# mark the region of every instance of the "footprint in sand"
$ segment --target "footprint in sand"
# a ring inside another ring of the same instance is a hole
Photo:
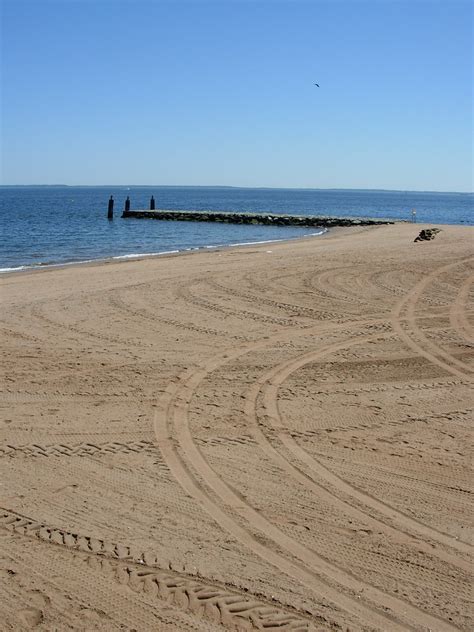
[[[18,611],[18,617],[23,624],[29,629],[33,628],[42,623],[44,616],[42,610],[35,608],[30,607]]]
[[[44,594],[39,590],[31,590],[28,594],[32,606],[36,606],[39,609],[44,608],[50,604],[51,600],[49,596]]]
[[[18,611],[18,618],[29,630],[41,624],[44,619],[44,614],[43,609],[51,603],[50,597],[38,590],[31,590],[28,594],[31,606]]]

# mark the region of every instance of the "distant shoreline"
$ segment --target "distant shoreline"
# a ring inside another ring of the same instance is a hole
[[[13,184],[0,184],[0,189],[25,188],[85,188],[112,189],[116,188],[133,190],[142,188],[171,189],[215,189],[260,190],[293,191],[323,191],[332,192],[336,191],[345,192],[376,192],[422,194],[432,193],[439,195],[445,194],[452,195],[474,195],[474,191],[457,191],[441,190],[419,189],[403,189],[373,188],[319,187],[281,187],[259,186],[219,185],[183,185],[145,184],[128,184],[123,184]]]

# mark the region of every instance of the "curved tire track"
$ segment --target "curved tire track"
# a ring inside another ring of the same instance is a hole
[[[256,401],[262,391],[266,416],[272,421],[272,429],[276,429],[280,440],[290,452],[312,472],[329,485],[388,518],[397,528],[380,521],[340,499],[312,479],[307,472],[302,472],[283,456],[270,442],[259,426],[255,430],[255,435],[264,450],[286,470],[306,486],[317,490],[318,494],[323,494],[329,501],[347,511],[348,508],[362,520],[372,522],[377,528],[381,528],[388,534],[394,536],[404,535],[406,539],[415,544],[417,548],[470,572],[471,564],[448,553],[433,548],[412,536],[410,531],[431,539],[462,553],[471,554],[473,549],[468,545],[458,541],[423,524],[385,503],[357,489],[333,473],[299,446],[289,432],[284,428],[277,404],[277,390],[290,375],[307,364],[313,362],[334,352],[355,346],[380,335],[358,340],[351,340],[332,345],[316,352],[311,352],[300,357],[278,365],[257,380],[248,395],[246,403],[246,414],[250,420],[257,418],[256,409]]]
[[[467,317],[469,294],[471,286],[474,284],[474,274],[471,275],[465,280],[460,289],[456,299],[450,310],[450,321],[453,328],[458,333],[466,340],[470,343],[474,345],[474,327],[472,327]]]
[[[428,625],[448,631],[457,629],[446,621],[436,617],[357,579],[331,564],[309,549],[292,539],[267,520],[237,494],[220,478],[203,457],[193,440],[188,425],[188,408],[194,393],[201,382],[212,372],[244,354],[260,349],[272,342],[282,341],[283,335],[277,335],[259,343],[243,346],[226,354],[214,356],[199,369],[185,372],[177,383],[170,385],[161,401],[162,421],[158,410],[155,414],[154,425],[157,440],[168,467],[186,492],[193,496],[219,524],[252,551],[288,575],[298,580],[320,596],[330,601],[358,618],[365,623],[369,622],[384,630],[399,630]],[[219,500],[220,504],[215,503],[191,470],[196,471]],[[357,594],[362,590],[366,602],[343,593],[340,588],[332,588],[331,583],[344,588],[350,593]],[[179,456],[170,434],[172,429],[176,435],[183,457]],[[250,526],[243,527],[231,514],[236,514]],[[253,534],[254,528],[264,536],[264,541]],[[273,545],[263,544],[268,539],[273,540]],[[285,335],[295,336],[294,331]],[[330,584],[325,581],[329,577]]]
[[[418,301],[429,284],[446,271],[472,260],[467,259],[440,267],[422,279],[395,307],[392,312],[392,321],[393,329],[406,344],[420,355],[424,357],[437,366],[458,377],[467,378],[473,372],[472,368],[446,352],[430,341],[426,337],[416,323],[415,309]],[[417,342],[410,336],[412,332],[416,334],[422,343]],[[404,320],[412,330],[407,332],[402,324]],[[459,308],[459,294],[455,302],[456,308]],[[405,312],[405,316],[401,315]]]

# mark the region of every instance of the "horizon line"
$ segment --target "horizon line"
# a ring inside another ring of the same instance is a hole
[[[379,188],[353,187],[294,187],[252,186],[230,185],[177,185],[155,184],[66,184],[45,184],[34,183],[30,184],[0,184],[0,188],[31,187],[78,188],[82,187],[87,188],[134,188],[203,188],[236,189],[292,190],[315,191],[378,191],[406,193],[440,193],[473,194],[474,191],[460,191],[444,190],[422,189],[401,189]]]

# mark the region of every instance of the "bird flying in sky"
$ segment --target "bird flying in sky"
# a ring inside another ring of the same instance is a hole
[[[320,87],[318,83],[315,83],[313,84],[319,88]]]

